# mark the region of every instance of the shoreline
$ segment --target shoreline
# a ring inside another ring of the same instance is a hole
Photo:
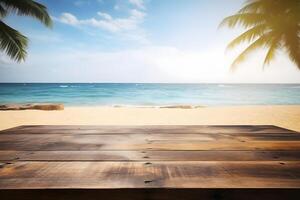
[[[65,107],[65,110],[54,111],[32,110],[10,111],[0,111],[0,130],[11,128],[22,125],[274,125],[300,132],[300,105],[246,105],[244,106],[209,106],[191,109],[173,108],[159,108],[111,107],[96,106],[84,107],[86,106]]]
[[[240,104],[235,104],[237,105],[230,104],[226,105],[222,104],[218,105],[209,105],[201,104],[203,105],[197,104],[176,104],[156,105],[139,105],[121,104],[117,104],[115,105],[64,105],[65,108],[171,108],[178,108],[178,109],[186,106],[189,107],[191,107],[191,109],[211,108],[226,107],[247,107],[252,106],[256,107],[273,106],[277,107],[278,106],[300,106],[300,104],[244,104],[246,105]]]
[[[53,106],[62,105],[63,109],[50,109],[46,110],[40,109],[29,109],[1,110],[0,108],[0,112],[5,111],[17,111],[32,110],[53,111],[58,111],[66,109],[87,108],[109,108],[114,109],[114,108],[118,109],[121,108],[136,109],[134,108],[141,109],[193,109],[210,108],[239,107],[267,107],[274,106],[272,107],[292,106],[296,106],[294,107],[300,106],[300,104],[244,104],[235,104],[237,105],[230,104],[226,105],[222,104],[218,105],[218,104],[213,105],[187,104],[176,104],[154,105],[139,105],[123,104],[101,105],[92,105],[94,104],[88,105],[68,105],[61,103],[9,103],[1,104],[0,102],[0,106],[25,106],[29,105],[40,106],[46,105],[47,106]]]

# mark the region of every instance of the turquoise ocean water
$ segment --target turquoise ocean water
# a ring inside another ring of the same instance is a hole
[[[286,104],[291,105],[300,104],[300,84],[146,84],[132,83],[128,84],[108,83],[27,83],[0,83],[0,104],[13,103],[63,103],[67,106],[135,106],[155,106],[178,105],[246,105],[264,105],[268,104],[277,105],[282,105]]]

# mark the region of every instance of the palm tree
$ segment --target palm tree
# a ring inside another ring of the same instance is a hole
[[[252,42],[234,61],[231,66],[233,70],[236,68],[239,63],[245,59],[247,55],[258,48],[262,47],[267,48],[266,56],[264,62],[264,66],[269,63],[275,57],[276,53],[279,49],[285,49],[289,57],[297,66],[300,70],[300,0],[248,0],[243,8],[239,10],[236,14],[225,18],[221,23],[220,26],[227,25],[230,29],[240,25],[246,29],[246,31],[236,38],[228,45],[228,49],[231,49],[244,42]]]
[[[47,8],[43,5],[32,0],[0,0],[0,49],[6,53],[10,58],[19,62],[23,60],[24,62],[26,55],[26,50],[28,43],[28,38],[16,30],[12,28],[3,22],[3,18],[5,18],[10,12],[20,15],[30,16],[35,18],[48,27],[52,27],[52,20],[47,12]]]

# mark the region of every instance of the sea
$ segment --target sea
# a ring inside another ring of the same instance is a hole
[[[31,103],[62,103],[66,106],[117,106],[149,107],[172,106],[181,105],[204,106],[242,105],[300,105],[300,84],[172,84],[150,83],[0,83],[0,104]]]

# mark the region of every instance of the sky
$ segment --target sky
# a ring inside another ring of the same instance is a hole
[[[29,17],[10,15],[4,19],[5,23],[20,31],[30,39],[26,62],[18,63],[12,61],[4,54],[0,52],[0,82],[111,82],[120,83],[124,82],[159,83],[300,83],[300,70],[291,62],[283,51],[278,53],[275,60],[263,68],[263,59],[266,53],[264,49],[255,52],[233,72],[230,69],[230,64],[242,49],[246,47],[246,43],[231,51],[226,51],[226,45],[243,31],[242,29],[231,29],[218,27],[223,18],[233,14],[244,4],[244,0],[106,0],[38,0],[42,4],[46,5],[54,23],[51,29],[47,28],[37,21]]]

